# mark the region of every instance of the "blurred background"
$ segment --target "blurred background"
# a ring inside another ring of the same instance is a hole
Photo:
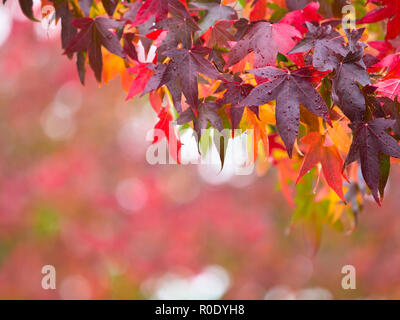
[[[119,78],[99,88],[89,69],[86,88],[80,85],[73,62],[62,55],[58,30],[46,30],[38,23],[29,22],[19,11],[16,0],[0,8],[0,299],[248,299],[315,299],[400,298],[400,266],[399,169],[394,167],[384,204],[381,209],[371,202],[367,202],[356,231],[348,235],[324,228],[320,250],[313,256],[300,227],[289,230],[291,210],[276,185],[276,172],[272,169],[264,176],[235,176],[228,170],[219,175],[203,166],[152,166],[147,163],[145,153],[151,142],[146,141],[146,133],[158,120],[146,97],[126,102]],[[342,266],[352,264],[357,270],[357,290],[342,290]],[[57,290],[42,290],[43,265],[54,265],[57,273]]]

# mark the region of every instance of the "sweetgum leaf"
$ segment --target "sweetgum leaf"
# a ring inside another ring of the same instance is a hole
[[[33,0],[19,0],[19,4],[22,11],[26,17],[33,21],[37,22],[38,20],[34,17],[33,12]],[[3,0],[3,4],[5,4],[5,2],[7,1]]]
[[[86,66],[85,67],[86,53],[84,52],[78,52],[77,54],[76,61],[76,65],[80,81],[83,85],[85,84]]]
[[[233,25],[233,21],[219,21],[208,31],[203,35],[203,38],[205,38],[207,46],[210,47],[218,46],[219,47],[224,47],[229,48],[229,42],[234,41],[234,36],[231,31]]]
[[[154,68],[153,66],[154,72],[153,76],[149,80],[142,94],[142,96],[145,94],[158,89],[165,85],[168,89],[171,95],[173,103],[175,108],[179,114],[182,112],[181,101],[182,95],[182,91],[176,68],[175,71],[172,64],[166,64],[158,63]]]
[[[220,117],[217,113],[217,110],[222,106],[216,102],[207,100],[199,103],[198,110],[198,115],[196,116],[191,107],[184,111],[177,120],[177,124],[181,125],[189,122],[193,121],[194,129],[197,135],[198,140],[200,140],[202,134],[202,130],[206,129],[209,123],[216,129],[220,131],[224,129],[222,121]]]
[[[196,109],[198,106],[198,74],[200,73],[210,78],[216,79],[220,78],[220,74],[213,64],[208,60],[203,57],[209,53],[209,49],[205,47],[195,47],[189,50],[185,49],[172,49],[164,53],[173,60],[170,62],[173,72],[177,73],[175,79],[180,81],[180,86],[183,93],[186,98],[188,103],[191,107]]]
[[[55,4],[56,16],[57,19],[61,18],[61,36],[62,48],[65,50],[77,32],[77,29],[72,25],[72,21],[74,17],[73,13],[69,9],[68,2],[59,2],[61,3],[56,2]]]
[[[390,170],[390,157],[380,152],[379,151],[379,156],[378,154],[379,160],[380,173],[379,186],[379,192],[382,199],[384,196],[384,191],[388,181]]]
[[[253,65],[257,68],[275,64],[278,52],[285,54],[287,54],[290,49],[292,49],[296,42],[295,42],[294,38],[300,38],[303,36],[295,28],[289,25],[280,23],[272,24],[265,21],[261,21],[252,25],[244,38],[238,41],[229,54],[228,57],[227,67],[234,65],[244,59],[250,52],[254,52],[255,61]]]
[[[344,41],[341,35],[329,24],[325,25],[317,26],[310,22],[306,22],[306,25],[309,31],[306,35],[289,53],[294,53],[307,52],[314,48],[313,61],[313,66],[320,71],[326,71],[334,69],[338,64],[340,55],[344,56],[347,53],[344,47]]]
[[[88,17],[90,12],[91,7],[93,2],[93,0],[79,0],[79,5],[84,14]]]
[[[181,1],[177,0],[146,0],[142,2],[141,7],[138,9],[135,20],[131,23],[136,26],[142,24],[151,18],[155,16],[155,22],[159,22],[165,19],[170,12],[174,16],[178,14],[184,15],[186,18],[191,19],[190,15],[187,11],[185,5]]]
[[[222,105],[231,104],[230,112],[232,124],[232,129],[236,129],[238,128],[243,115],[244,110],[245,106],[239,106],[239,103],[245,99],[253,89],[252,85],[235,81],[224,81],[215,92],[217,93],[225,91],[223,97],[216,101]],[[250,106],[249,109],[258,116],[258,112],[259,110],[258,106]]]
[[[163,60],[165,57],[163,52],[176,48],[180,43],[184,49],[190,49],[192,46],[192,37],[193,33],[199,30],[198,25],[192,20],[194,19],[189,19],[185,16],[178,13],[175,17],[171,18],[164,19],[162,22],[156,23],[155,28],[158,29],[168,31],[167,35],[162,41],[160,45],[157,49],[157,52],[159,61]]]
[[[357,22],[357,23],[361,24],[366,23],[374,23],[385,19],[389,19],[387,25],[387,30],[385,40],[395,39],[400,33],[400,2],[397,0],[383,0],[382,2],[384,6],[368,12],[364,17]]]
[[[286,5],[289,11],[299,10],[303,9],[306,5],[312,1],[313,0],[286,0]]]
[[[323,99],[311,84],[311,73],[308,68],[304,68],[288,73],[283,70],[272,67],[267,67],[249,71],[259,77],[269,79],[270,81],[262,83],[252,90],[248,97],[241,102],[238,106],[259,106],[276,99],[276,121],[279,133],[286,147],[289,157],[291,157],[294,143],[298,135],[299,129],[300,112],[299,105],[301,104],[314,114],[329,122],[329,111]]]
[[[343,161],[336,147],[336,146],[325,145],[325,137],[318,132],[311,132],[300,141],[308,145],[307,151],[300,169],[296,183],[308,172],[320,162],[324,176],[328,184],[345,203],[342,184],[342,173]]]
[[[111,29],[118,28],[123,26],[123,22],[118,21],[102,17],[93,18],[79,18],[72,21],[73,25],[80,30],[70,42],[68,46],[65,50],[66,55],[76,52],[82,52],[87,51],[88,53],[90,65],[94,72],[97,80],[101,83],[101,78],[103,65],[101,47],[103,46],[110,52],[123,58],[125,58],[125,54],[118,39],[110,30]]]
[[[127,20],[131,25],[135,20],[137,16],[139,10],[141,6],[141,2],[139,1],[137,1],[133,3],[125,3],[124,5],[128,7],[129,8],[123,15],[123,19]]]
[[[238,18],[236,10],[231,7],[221,4],[221,0],[215,0],[213,1],[207,1],[209,2],[202,1],[198,1],[190,2],[190,5],[202,10],[206,10],[206,14],[201,20],[199,24],[201,30],[201,34],[205,33],[211,26],[215,25],[218,21],[225,20],[235,20]]]
[[[107,13],[110,17],[113,16],[115,10],[118,4],[119,0],[102,0],[102,2],[103,6]]]
[[[240,40],[247,34],[250,29],[250,27],[255,23],[250,23],[247,19],[243,18],[240,18],[240,19],[234,22],[234,26],[237,31],[236,32],[234,36],[235,41],[239,41]]]
[[[346,166],[360,158],[362,173],[365,181],[377,203],[380,204],[380,201],[383,196],[383,192],[380,192],[381,198],[379,196],[379,191],[380,181],[382,181],[381,174],[380,153],[396,158],[400,158],[400,146],[396,140],[385,131],[394,126],[395,121],[382,118],[379,118],[365,123],[361,122],[350,125],[353,131],[353,141],[348,155],[344,165]]]
[[[365,69],[358,65],[353,63],[343,63],[338,68],[335,76],[332,81],[332,97],[334,101],[351,121],[362,121],[364,117],[365,107],[365,99],[359,86],[359,82],[362,85],[366,85],[370,83],[369,76]]]
[[[381,104],[381,108],[383,111],[385,115],[390,117],[390,119],[395,120],[395,123],[392,128],[396,138],[400,138],[400,102],[399,104],[397,97],[394,101],[386,97],[381,97],[377,99]]]
[[[334,77],[332,80],[332,98],[335,104],[337,104],[348,118],[353,122],[358,121],[362,121],[364,118],[364,113],[366,108],[365,103],[365,99],[359,85],[365,86],[370,84],[370,78],[363,60],[364,54],[364,45],[358,41],[363,33],[364,29],[359,29],[347,34],[348,36],[348,43],[346,47],[346,54],[342,56],[341,61],[336,67],[336,72]]]
[[[136,49],[136,48],[133,43],[133,41],[135,34],[131,33],[125,33],[123,36],[124,41],[124,45],[123,47],[124,51],[128,57],[129,56],[132,59],[138,61],[138,55]]]

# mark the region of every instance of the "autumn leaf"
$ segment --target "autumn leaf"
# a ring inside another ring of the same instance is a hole
[[[287,14],[280,20],[281,23],[285,23],[294,26],[299,32],[304,33],[309,29],[305,26],[306,22],[318,22],[324,18],[317,12],[320,6],[318,2],[311,2],[306,6],[301,9],[298,9]],[[298,6],[301,7],[303,6]]]
[[[139,63],[134,66],[128,69],[127,71],[132,74],[136,75],[135,79],[132,82],[128,94],[125,101],[129,100],[143,92],[149,80],[153,75],[153,72],[148,68],[148,64],[143,63]]]
[[[370,78],[363,60],[364,54],[364,45],[358,41],[361,37],[364,29],[359,29],[347,34],[348,38],[348,43],[346,47],[346,53],[341,62],[337,65],[335,75],[332,81],[332,98],[333,100],[351,121],[361,121],[364,119],[365,105],[365,99],[360,86],[365,86],[370,84]]]
[[[265,21],[260,21],[251,26],[246,36],[237,42],[228,55],[227,67],[232,66],[244,59],[250,52],[254,52],[254,68],[263,67],[267,65],[275,65],[278,52],[285,54],[296,44],[295,38],[301,39],[302,35],[295,28],[289,25],[281,23],[272,24]]]
[[[306,7],[309,2],[311,2],[311,0],[286,0],[286,3],[287,7],[290,11],[299,10],[300,10]]]
[[[362,173],[366,183],[370,189],[373,197],[379,205],[383,195],[380,191],[381,197],[378,194],[381,176],[380,157],[380,153],[391,157],[400,158],[400,146],[396,140],[385,131],[394,126],[395,122],[394,120],[389,120],[381,118],[364,123],[351,124],[354,136],[352,144],[344,165],[346,166],[360,158]]]
[[[210,1],[206,2],[202,1],[190,1],[190,5],[202,10],[206,11],[205,15],[201,19],[199,25],[201,30],[201,34],[205,33],[211,26],[215,25],[218,21],[225,20],[233,20],[237,19],[237,12],[232,7],[223,5],[220,0]]]
[[[171,124],[173,118],[169,111],[167,107],[163,107],[158,114],[159,121],[155,125],[154,129],[162,130],[163,131],[168,142],[169,150],[171,156],[179,165],[181,162],[181,147],[182,145],[176,132]],[[158,142],[158,136],[154,136],[153,143],[154,144]],[[173,132],[170,131],[172,128]]]
[[[165,37],[161,42],[157,49],[158,59],[162,61],[164,59],[166,51],[176,48],[180,45],[185,49],[190,49],[193,43],[192,38],[193,33],[199,30],[198,26],[192,19],[188,19],[185,15],[178,14],[173,18],[169,18],[165,19],[160,22],[156,23],[154,27],[157,30],[162,30],[169,31]]]
[[[317,26],[312,23],[307,21],[305,23],[309,31],[306,35],[289,53],[309,52],[312,48],[314,52],[312,56],[313,66],[320,71],[326,71],[334,69],[340,62],[338,55],[345,55],[346,51],[344,47],[344,41],[341,35],[329,24]]]
[[[197,114],[196,116],[191,108],[186,109],[180,116],[177,120],[177,124],[181,125],[189,122],[193,122],[194,126],[194,130],[196,133],[199,141],[202,135],[202,130],[206,130],[209,123],[217,130],[222,131],[223,127],[222,121],[217,112],[218,109],[221,108],[221,105],[213,101],[202,101],[199,105]]]
[[[343,202],[345,202],[342,185],[342,173],[343,161],[337,149],[330,140],[329,138],[322,135],[318,132],[312,132],[300,140],[308,146],[296,183],[309,171],[318,164],[321,165],[323,173],[328,185],[333,189]]]
[[[142,2],[141,7],[138,9],[135,20],[131,23],[135,26],[142,24],[147,21],[154,16],[155,18],[155,22],[159,22],[167,18],[169,12],[173,13],[179,13],[185,15],[189,19],[191,19],[190,15],[187,11],[185,5],[179,0],[147,0]]]
[[[220,75],[214,65],[208,60],[203,57],[209,53],[209,51],[206,47],[195,47],[189,50],[183,49],[173,49],[164,53],[173,60],[170,63],[173,71],[176,75],[175,79],[180,81],[180,86],[183,93],[186,98],[189,105],[197,110],[198,104],[198,76],[200,73],[206,76],[215,79],[219,79]]]
[[[400,33],[400,2],[397,0],[382,0],[380,1],[383,5],[383,7],[374,10],[369,12],[361,19],[356,23],[360,24],[369,23],[374,23],[386,19],[388,19],[387,27],[387,31],[385,39],[387,40],[391,39],[395,39]]]
[[[247,97],[253,88],[252,85],[237,81],[224,81],[218,88],[215,93],[224,92],[224,94],[222,98],[217,101],[222,105],[229,104],[231,105],[230,112],[232,124],[232,129],[237,129],[242,118],[245,106],[239,106],[238,104]],[[258,115],[258,106],[254,107],[249,108],[254,114]]]
[[[254,88],[247,98],[242,101],[238,106],[257,106],[262,105],[272,100],[276,100],[276,123],[280,134],[288,152],[289,157],[291,157],[294,143],[298,135],[299,129],[300,114],[299,105],[301,104],[314,114],[329,121],[329,114],[327,106],[322,98],[312,85],[310,81],[311,75],[309,69],[305,68],[290,72],[285,71],[274,67],[267,67],[249,71],[257,76],[271,80],[261,84]]]
[[[33,10],[33,0],[18,0],[20,7],[24,15],[31,20],[36,22],[40,21],[34,17]],[[8,0],[3,0],[3,4],[5,4],[7,1]]]
[[[233,23],[232,21],[219,21],[206,32],[203,36],[203,37],[206,41],[208,47],[212,47],[217,46],[229,48],[229,42],[235,41],[234,40],[234,36],[230,29],[232,29]]]
[[[123,22],[117,21],[102,17],[97,17],[95,18],[81,18],[73,20],[72,24],[80,30],[70,42],[65,51],[66,54],[70,54],[76,52],[81,52],[88,51],[89,63],[95,74],[97,81],[101,83],[101,78],[103,65],[101,48],[104,47],[112,53],[125,59],[125,54],[118,39],[110,30],[111,29],[119,28],[123,26]]]
[[[71,40],[73,39],[77,32],[77,30],[72,24],[72,23],[74,16],[72,11],[70,10],[67,2],[62,2],[60,3],[56,2],[55,5],[56,15],[56,19],[61,19],[61,34],[62,48],[65,50],[68,46]]]
[[[377,82],[375,85],[377,87],[377,91],[383,96],[387,97],[391,99],[395,99],[396,97],[400,96],[400,78],[392,78],[394,79],[390,79],[382,81]]]

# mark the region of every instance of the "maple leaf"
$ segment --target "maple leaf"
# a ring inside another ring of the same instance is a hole
[[[237,42],[228,55],[227,67],[234,65],[244,59],[250,52],[254,52],[254,65],[256,68],[268,65],[274,65],[276,62],[276,57],[278,53],[287,54],[290,49],[292,49],[296,42],[295,42],[294,38],[300,38],[303,36],[295,28],[287,24],[279,23],[272,24],[265,21],[261,21],[252,25],[245,37]]]
[[[387,26],[387,31],[385,39],[387,40],[391,39],[395,39],[400,33],[400,2],[397,0],[383,0],[379,1],[385,6],[376,9],[367,13],[364,17],[357,22],[358,24],[369,23],[374,23],[385,19],[389,19]]]
[[[196,116],[191,107],[184,111],[177,120],[177,124],[181,125],[189,122],[193,121],[194,130],[196,133],[199,142],[202,134],[202,130],[206,130],[209,122],[215,129],[221,131],[224,129],[222,121],[220,117],[217,113],[217,110],[222,106],[214,101],[205,100],[200,102],[198,108],[198,115]]]
[[[232,129],[236,129],[238,128],[243,115],[244,110],[245,106],[239,106],[238,104],[247,97],[253,88],[253,86],[242,82],[234,81],[223,81],[215,92],[216,93],[225,91],[223,97],[216,101],[222,105],[231,104],[230,112],[232,124]],[[258,106],[252,107],[248,107],[252,112],[258,116]],[[234,134],[234,132],[231,133]]]
[[[308,145],[308,146],[296,183],[309,171],[318,164],[321,164],[323,174],[328,184],[344,202],[346,202],[344,197],[342,185],[342,173],[343,161],[336,147],[331,143],[327,137],[322,135],[318,132],[312,132],[300,140],[304,143]]]
[[[286,147],[289,157],[291,157],[294,143],[298,135],[299,128],[300,112],[299,105],[301,104],[314,114],[321,117],[329,122],[329,111],[323,99],[311,84],[311,72],[308,68],[304,68],[288,73],[283,70],[272,67],[267,67],[250,71],[257,76],[271,80],[267,82],[262,83],[252,90],[248,97],[241,102],[238,106],[259,106],[276,99],[276,121],[279,133]]]
[[[221,0],[213,0],[215,1],[204,2],[198,1],[190,2],[190,6],[191,5],[202,10],[206,10],[206,14],[202,18],[199,24],[201,30],[201,34],[205,33],[211,26],[215,25],[218,21],[225,20],[236,20],[238,17],[236,11],[232,8],[228,6],[221,4]]]
[[[307,52],[314,48],[313,61],[313,66],[320,71],[326,71],[331,70],[339,64],[339,55],[345,56],[347,52],[344,47],[344,41],[341,35],[329,24],[317,26],[310,22],[306,22],[306,25],[309,31],[306,35],[289,53],[294,53]]]
[[[76,28],[81,30],[73,37],[65,51],[66,54],[70,54],[76,52],[81,52],[88,51],[89,63],[95,74],[97,81],[101,83],[101,78],[103,65],[101,47],[103,46],[110,52],[123,58],[125,58],[125,54],[118,39],[110,30],[124,26],[122,22],[102,17],[93,18],[82,18],[74,19],[72,23]]]
[[[189,105],[196,109],[198,105],[198,74],[200,73],[210,78],[216,79],[220,78],[220,74],[211,62],[203,57],[209,53],[209,49],[205,47],[194,47],[191,49],[172,49],[164,53],[173,60],[170,62],[172,69],[176,75],[175,81],[179,80],[179,84],[183,93],[186,98]]]
[[[382,118],[379,118],[366,123],[359,122],[349,125],[353,131],[353,141],[351,145],[349,153],[345,161],[344,167],[359,159],[360,159],[362,172],[364,179],[378,205],[383,196],[382,190],[380,191],[381,199],[378,194],[381,178],[380,153],[391,157],[400,158],[400,147],[397,141],[385,131],[394,126],[395,121]]]

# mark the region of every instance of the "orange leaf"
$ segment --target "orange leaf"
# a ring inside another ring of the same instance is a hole
[[[342,184],[342,172],[343,162],[336,147],[329,141],[325,144],[325,136],[324,136],[317,132],[312,132],[301,140],[303,143],[309,145],[300,170],[296,183],[308,172],[319,163],[321,164],[323,174],[327,183],[345,203]]]

